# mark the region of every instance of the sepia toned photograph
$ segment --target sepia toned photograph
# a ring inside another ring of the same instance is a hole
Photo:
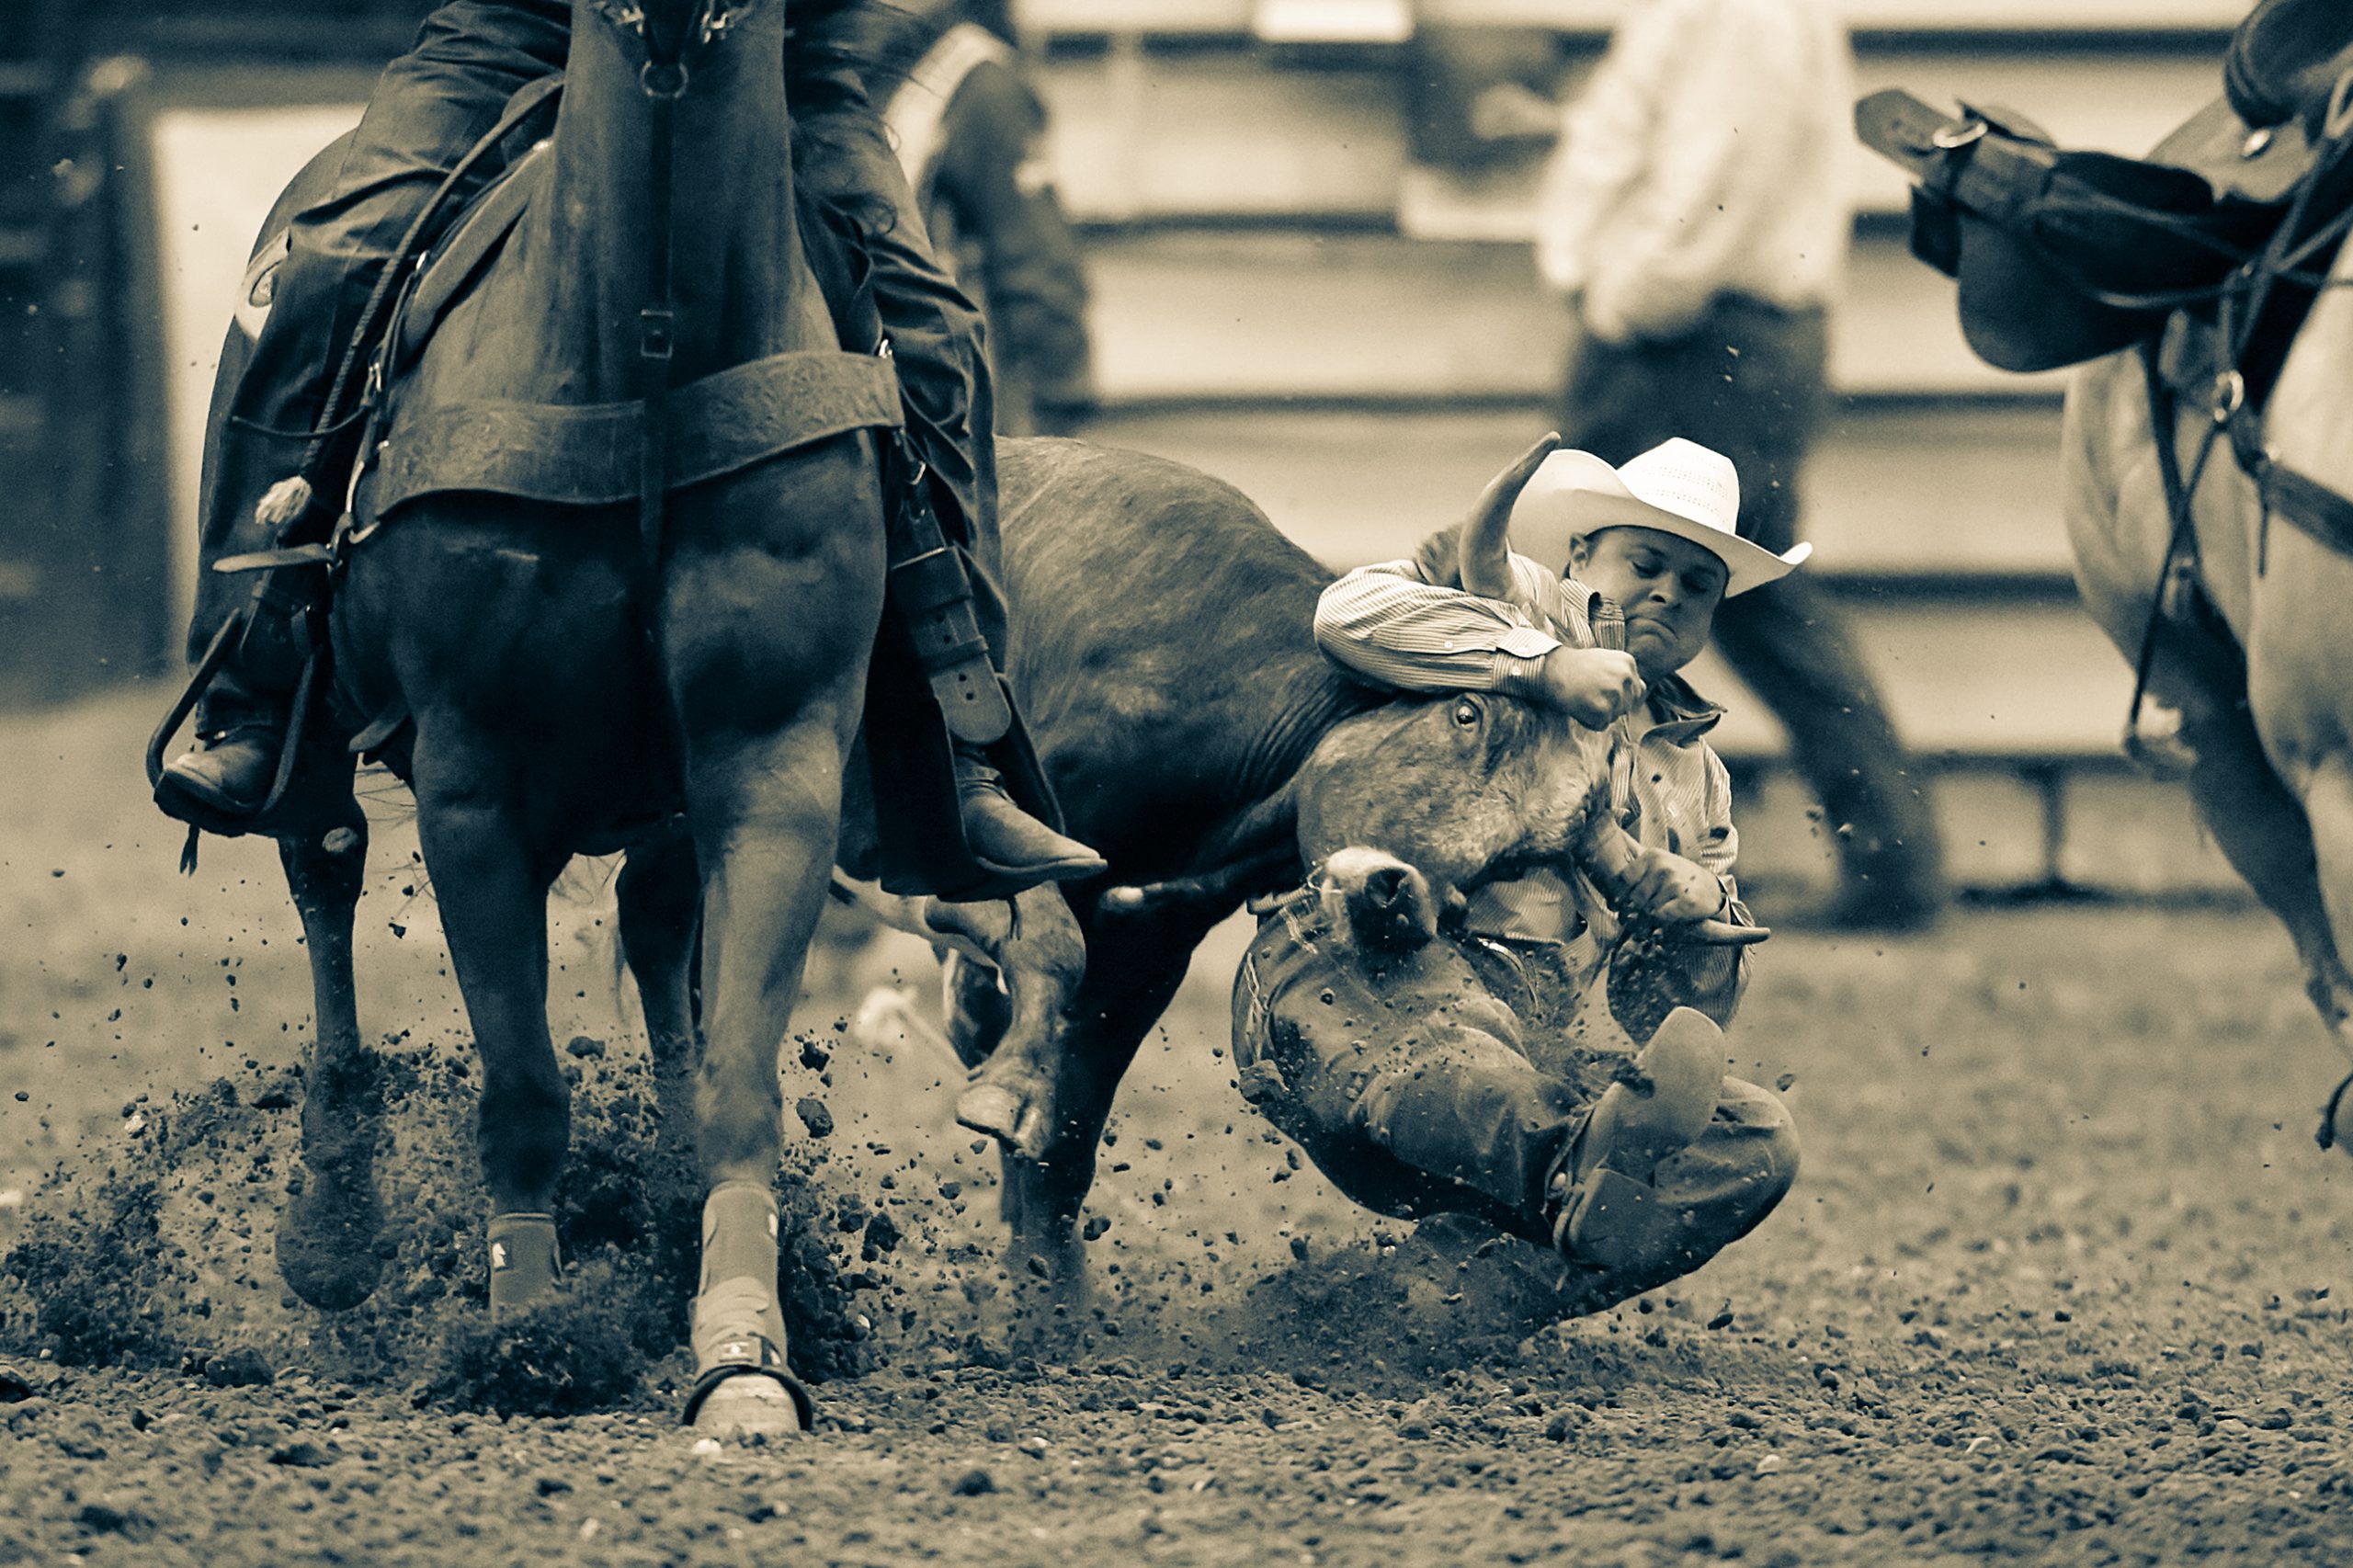
[[[6,0],[0,24],[0,1567],[1287,1565],[1318,1568],[2341,1564],[2353,1560],[2353,6],[2331,0]]]

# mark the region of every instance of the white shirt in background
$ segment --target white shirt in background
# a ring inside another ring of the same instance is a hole
[[[1586,329],[1604,340],[1673,336],[1695,323],[1714,295],[1736,292],[1791,309],[1829,303],[1840,286],[1851,222],[1847,179],[1854,65],[1844,25],[1830,0],[1649,0],[1618,27],[1607,54],[1563,116],[1562,138],[1539,187],[1536,256],[1544,280],[1562,294],[1578,296]]]

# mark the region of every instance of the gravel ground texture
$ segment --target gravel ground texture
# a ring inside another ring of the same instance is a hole
[[[132,761],[157,698],[150,692],[0,722],[0,743],[28,762],[0,787],[0,1563],[1671,1563],[2347,1562],[2353,1534],[2353,1163],[2313,1146],[2316,1108],[2342,1067],[2302,997],[2286,938],[2259,915],[2058,907],[1967,914],[1903,942],[1777,936],[1731,1039],[1741,1075],[1784,1086],[1805,1147],[1798,1188],[1765,1226],[1691,1278],[1605,1314],[1556,1323],[1542,1256],[1454,1225],[1391,1226],[1343,1201],[1240,1101],[1225,1057],[1225,1000],[1243,931],[1221,929],[1128,1083],[1088,1219],[1095,1301],[1059,1312],[995,1262],[995,1154],[950,1121],[955,1063],[869,994],[893,985],[915,1016],[934,1007],[924,950],[898,938],[827,949],[783,1065],[791,1128],[795,1356],[818,1382],[819,1431],[779,1445],[699,1442],[674,1426],[690,1192],[646,1143],[642,1040],[613,983],[601,869],[576,872],[558,906],[557,1026],[580,1087],[565,1221],[573,1300],[517,1336],[483,1333],[467,1114],[470,1046],[413,840],[388,798],[361,918],[362,1016],[386,1061],[393,1234],[378,1299],[333,1319],[291,1303],[270,1264],[310,1001],[294,919],[267,846],[209,842],[193,880],[174,874],[178,837],[145,806]]]

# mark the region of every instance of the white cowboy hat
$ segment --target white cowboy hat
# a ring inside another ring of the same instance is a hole
[[[1517,548],[1547,560],[1567,560],[1567,541],[1614,527],[1641,527],[1685,538],[1715,554],[1727,566],[1727,598],[1779,579],[1808,559],[1811,542],[1800,542],[1785,554],[1775,554],[1736,534],[1740,484],[1731,460],[1691,440],[1676,437],[1615,468],[1589,451],[1556,449],[1543,460],[1518,495],[1508,525]]]

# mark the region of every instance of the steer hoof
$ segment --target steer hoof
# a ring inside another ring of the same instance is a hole
[[[1034,1161],[1043,1156],[1051,1122],[1041,1096],[1033,1089],[1017,1087],[984,1077],[969,1085],[957,1101],[956,1119],[961,1125],[995,1139],[1013,1157]]]

